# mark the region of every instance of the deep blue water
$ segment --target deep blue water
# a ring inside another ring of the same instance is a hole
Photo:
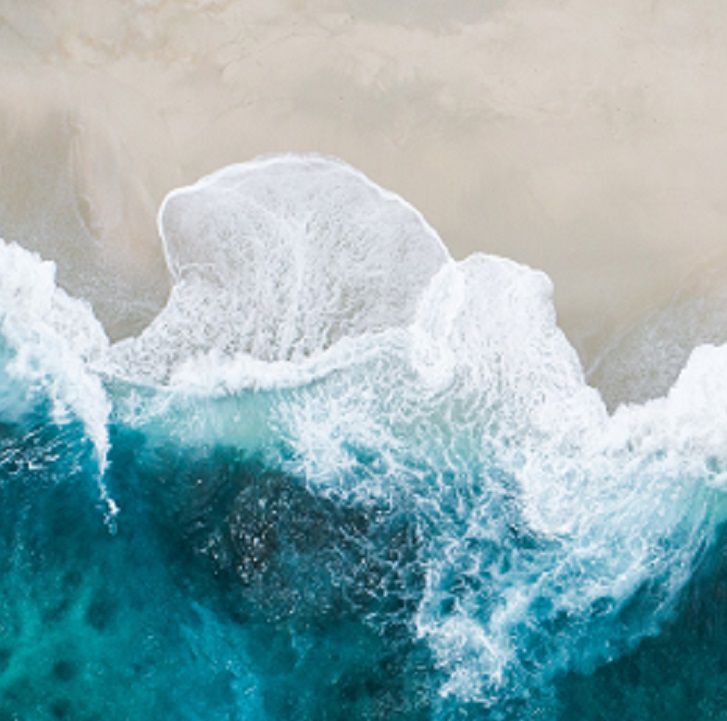
[[[92,450],[80,423],[54,424],[42,402],[31,412],[0,428],[0,719],[70,719],[311,720],[534,718],[572,720],[662,719],[678,721],[724,718],[727,708],[727,542],[717,543],[704,557],[660,635],[643,640],[634,651],[587,674],[560,675],[551,692],[489,708],[439,699],[437,670],[425,643],[415,638],[409,622],[421,595],[423,572],[419,558],[420,530],[405,510],[350,507],[312,496],[300,481],[230,448],[148,444],[142,434],[115,425],[108,483],[122,510],[113,534],[104,522],[104,510],[99,501]]]

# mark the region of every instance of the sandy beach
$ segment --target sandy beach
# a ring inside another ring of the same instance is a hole
[[[723,312],[727,212],[727,94],[727,5],[713,0],[694,6],[675,0],[547,1],[401,0],[396,2],[229,0],[75,0],[69,3],[0,1],[0,236],[38,250],[58,263],[61,283],[88,299],[115,338],[138,330],[157,312],[169,290],[154,221],[159,203],[168,191],[227,164],[274,152],[313,151],[341,157],[418,207],[459,259],[476,250],[506,256],[546,271],[553,278],[560,322],[609,401],[646,397],[667,387],[694,343],[727,338],[727,314]]]

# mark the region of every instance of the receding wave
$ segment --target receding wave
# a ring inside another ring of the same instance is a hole
[[[187,360],[211,353],[226,358],[239,354],[265,362],[298,360],[318,353],[340,340],[411,323],[419,295],[438,268],[449,258],[441,242],[419,213],[399,198],[377,187],[356,171],[340,162],[313,157],[275,157],[223,169],[190,187],[175,191],[166,197],[159,214],[159,229],[174,286],[167,306],[139,338],[120,343],[112,352],[120,371],[155,380],[170,378]]]

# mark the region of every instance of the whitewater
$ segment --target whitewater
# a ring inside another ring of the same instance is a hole
[[[0,244],[0,476],[3,564],[0,647],[1,687],[30,718],[145,718],[234,719],[360,719],[568,718],[563,679],[586,678],[632,654],[673,622],[688,591],[721,548],[720,531],[727,509],[727,346],[698,346],[665,397],[608,411],[598,391],[586,384],[578,356],[558,326],[548,276],[508,259],[479,253],[457,262],[417,209],[340,160],[313,155],[283,155],[230,166],[168,194],[159,211],[157,225],[173,289],[163,310],[139,335],[111,343],[86,300],[69,296],[55,281],[55,265],[7,239]],[[54,659],[49,673],[38,671],[40,650]]]

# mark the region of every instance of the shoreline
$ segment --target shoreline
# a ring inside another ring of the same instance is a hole
[[[276,152],[317,152],[342,158],[380,185],[399,194],[423,214],[458,260],[475,251],[504,256],[547,272],[554,284],[559,321],[588,369],[618,337],[664,306],[698,269],[722,251],[727,220],[727,166],[719,160],[727,150],[721,82],[727,69],[727,9],[714,4],[686,12],[673,0],[649,8],[620,1],[603,11],[570,2],[556,9],[543,2],[480,6],[467,0],[456,0],[444,15],[436,3],[358,6],[345,0],[322,2],[316,12],[307,12],[292,2],[246,4],[244,12],[232,1],[146,2],[131,8],[118,0],[81,0],[66,8],[47,2],[23,8],[0,1],[0,90],[0,158],[0,236],[19,242],[58,262],[60,282],[73,293],[88,298],[114,337],[140,330],[163,301],[169,288],[154,220],[164,194],[223,166]],[[714,321],[696,316],[690,319],[706,339],[720,335]],[[695,326],[680,334],[699,339]]]

